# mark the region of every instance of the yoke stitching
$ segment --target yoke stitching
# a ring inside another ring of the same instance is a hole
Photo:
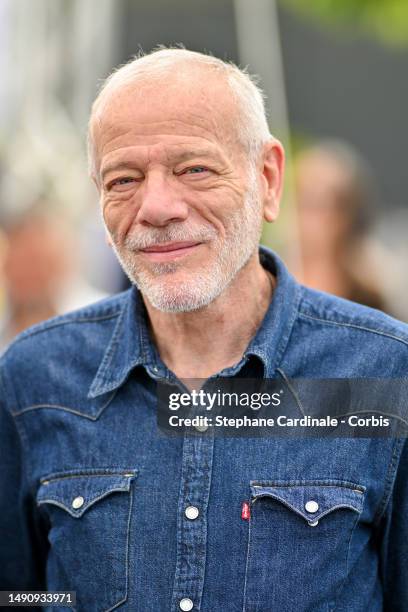
[[[101,407],[98,412],[94,415],[90,415],[68,407],[56,404],[39,404],[27,407],[16,412],[11,413],[13,417],[18,417],[25,413],[33,410],[44,409],[51,409],[62,410],[88,419],[94,421],[98,420],[101,415],[104,411],[109,405],[111,403],[117,392],[116,388],[108,399]]]
[[[378,330],[361,325],[350,323],[334,321],[313,316],[299,311],[299,316],[313,320],[323,323],[331,325],[335,325],[343,327],[347,327],[369,332],[382,336],[390,338],[400,342],[407,346],[408,346],[408,340],[384,331]]]
[[[47,324],[46,326],[42,326],[38,329],[34,329],[30,331],[23,332],[21,336],[15,340],[5,352],[4,355],[5,356],[10,348],[19,343],[34,336],[47,331],[54,328],[69,324],[82,323],[95,322],[103,320],[108,320],[119,316],[121,311],[119,311],[112,314],[87,318],[69,319]]]

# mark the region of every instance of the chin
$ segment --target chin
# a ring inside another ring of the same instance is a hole
[[[169,313],[183,313],[196,311],[206,307],[213,299],[202,296],[190,295],[186,295],[163,293],[159,295],[155,294],[147,295],[145,291],[141,293],[146,297],[153,307],[162,312]]]
[[[239,270],[238,265],[227,270],[218,262],[212,268],[208,264],[198,269],[192,270],[175,262],[169,262],[147,267],[136,266],[134,261],[130,262],[124,258],[121,261],[123,269],[132,282],[136,285],[144,297],[153,307],[162,312],[171,313],[193,312],[205,308],[221,295]]]
[[[161,301],[153,303],[150,301],[153,307],[161,312],[169,314],[195,312],[201,309],[206,307],[206,304],[199,304],[194,302],[178,301],[177,300],[171,301],[161,300]]]
[[[222,290],[219,283],[210,282],[201,276],[200,278],[179,280],[178,283],[175,279],[169,280],[164,279],[152,281],[145,283],[140,278],[137,285],[143,295],[151,304],[155,308],[163,312],[172,313],[191,312],[199,310],[206,307],[218,297]]]

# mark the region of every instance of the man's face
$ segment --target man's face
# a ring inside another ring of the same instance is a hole
[[[126,273],[153,306],[165,312],[191,311],[206,306],[220,295],[257,249],[261,231],[262,213],[256,177],[236,136],[236,112],[229,92],[212,77],[200,75],[181,82],[148,84],[121,90],[108,102],[94,128],[98,174],[104,221],[118,257]]]

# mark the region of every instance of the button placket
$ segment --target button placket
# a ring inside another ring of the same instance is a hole
[[[184,437],[181,480],[178,507],[177,536],[177,557],[171,611],[175,612],[195,610],[200,610],[204,582],[207,540],[207,521],[206,517],[210,488],[214,439],[213,435],[200,436],[186,432]]]

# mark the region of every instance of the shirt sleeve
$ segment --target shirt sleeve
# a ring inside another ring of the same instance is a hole
[[[384,602],[384,612],[406,612],[408,608],[408,447],[407,440],[404,440],[399,462],[392,491],[383,520],[383,534],[382,543],[381,566],[383,580]]]
[[[45,566],[46,552],[44,542],[47,538],[41,536],[39,519],[32,493],[29,489],[24,464],[21,439],[18,432],[14,418],[7,408],[7,397],[3,381],[3,363],[0,359],[0,590],[45,590]]]

